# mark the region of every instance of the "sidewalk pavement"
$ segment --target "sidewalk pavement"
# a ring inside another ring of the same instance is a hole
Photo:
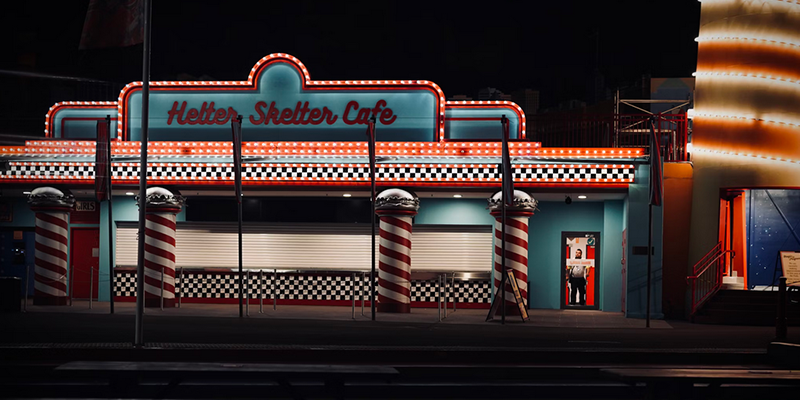
[[[144,336],[147,343],[163,343],[226,344],[272,346],[411,346],[537,349],[624,349],[642,351],[666,350],[673,351],[745,351],[764,352],[776,333],[772,327],[733,326],[692,324],[685,321],[653,320],[650,329],[644,328],[645,320],[625,318],[622,314],[580,310],[531,310],[531,320],[523,324],[518,317],[508,316],[505,327],[497,321],[485,322],[486,310],[460,309],[455,312],[448,311],[447,318],[439,322],[436,309],[415,309],[409,314],[390,314],[378,313],[376,321],[371,321],[368,307],[362,317],[360,307],[356,307],[354,319],[352,307],[310,306],[278,306],[277,311],[264,305],[264,313],[260,315],[258,305],[250,305],[249,316],[238,318],[238,305],[183,304],[181,308],[161,310],[148,308],[144,317]],[[134,303],[116,303],[116,314],[108,314],[108,303],[94,303],[91,311],[87,302],[76,301],[73,306],[29,306],[26,313],[0,315],[0,345],[31,343],[131,343],[134,335]],[[789,342],[800,341],[800,329],[790,328]]]
[[[589,310],[553,310],[535,309],[529,311],[530,320],[523,324],[519,316],[506,315],[507,323],[531,328],[536,327],[561,328],[619,328],[644,329],[646,324],[644,319],[625,318],[623,314]],[[261,314],[259,304],[244,307],[246,314],[245,318],[254,319],[271,319],[371,322],[371,311],[369,307],[359,307],[278,305],[275,310],[271,303],[263,305]],[[390,313],[376,313],[377,322],[387,322],[425,324],[435,323],[448,324],[469,324],[480,325],[498,323],[501,319],[498,314],[494,322],[485,322],[489,310],[475,309],[457,309],[453,311],[452,307],[441,312],[441,322],[436,308],[414,308],[411,313],[404,314]],[[145,308],[146,317],[196,317],[239,318],[239,304],[203,304],[189,303],[182,304],[180,308]],[[108,302],[93,302],[90,310],[89,301],[74,301],[73,306],[28,306],[28,313],[50,313],[108,315],[110,307]],[[115,306],[115,313],[119,315],[135,315],[135,302],[117,302]],[[651,329],[672,329],[671,325],[665,320],[651,320]]]

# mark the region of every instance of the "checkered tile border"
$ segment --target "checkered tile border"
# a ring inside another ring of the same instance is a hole
[[[355,164],[245,164],[243,168],[243,180],[248,181],[354,181],[366,181],[370,178],[368,165]],[[576,165],[572,168],[566,165],[533,164],[515,166],[515,182],[561,182],[568,181],[599,182],[625,182],[634,180],[634,170],[631,165],[597,164]],[[449,181],[493,181],[501,178],[495,165],[460,164],[412,165],[379,165],[377,179],[385,181],[403,181],[407,180],[435,182],[440,180]],[[94,179],[93,163],[66,163],[12,162],[8,171],[0,173],[0,180],[53,179],[84,180]],[[230,181],[234,179],[233,166],[227,164],[158,163],[149,168],[149,177],[155,180],[175,180],[188,182]],[[114,180],[138,180],[139,165],[132,163],[115,163],[113,167]]]
[[[352,300],[351,276],[309,275],[281,275],[277,277],[277,293],[279,299],[324,301],[339,300]],[[238,281],[236,275],[200,272],[187,272],[176,278],[176,286],[183,298],[229,299],[238,297]],[[455,281],[455,289],[448,286],[448,301],[452,302],[454,291],[457,303],[491,303],[491,289],[489,280],[476,280],[474,281]],[[248,291],[252,298],[259,298],[259,287],[265,299],[272,299],[273,274],[265,274],[261,277],[256,273],[250,275]],[[136,297],[136,272],[117,272],[115,282],[115,296]],[[414,280],[412,284],[412,302],[436,302],[436,282]],[[356,298],[358,300],[363,286],[364,296],[368,296],[368,280],[357,274],[355,282]]]

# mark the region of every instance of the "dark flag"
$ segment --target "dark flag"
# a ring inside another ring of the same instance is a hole
[[[514,195],[513,174],[508,143],[509,137],[509,120],[503,115],[501,119],[503,133],[502,142],[502,165],[501,169],[502,175],[502,187],[503,193],[502,197],[507,206],[513,206]]]
[[[650,121],[651,128],[650,147],[650,205],[657,206],[661,206],[663,194],[662,167],[661,148],[659,138],[655,128],[655,117],[652,117]]]
[[[135,45],[143,42],[144,36],[144,0],[90,0],[82,33],[79,48],[80,50],[100,48],[123,47]]]
[[[235,194],[238,202],[241,203],[242,191],[241,163],[242,147],[242,139],[241,135],[242,123],[242,117],[240,114],[237,119],[232,119],[232,135],[234,168],[235,178]]]
[[[369,160],[371,167],[376,162],[375,147],[375,140],[376,142],[375,133],[375,121],[374,116],[369,120],[366,133],[368,141]]]
[[[105,119],[97,122],[97,129],[95,161],[94,171],[95,175],[95,186],[96,198],[98,202],[106,201],[111,199],[111,183],[110,144],[110,116]]]

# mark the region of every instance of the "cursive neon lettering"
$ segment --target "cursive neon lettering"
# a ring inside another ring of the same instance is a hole
[[[177,121],[179,125],[182,125],[186,122],[182,119],[187,103],[184,101],[178,109],[178,103],[176,100],[173,104],[172,109],[168,113],[168,118],[167,125],[171,125],[175,117],[177,117]]]
[[[343,122],[348,125],[353,125],[358,123],[358,120],[349,120],[348,118],[351,108],[354,110],[358,109],[359,104],[355,101],[351,101],[346,104],[345,110],[343,114]]]

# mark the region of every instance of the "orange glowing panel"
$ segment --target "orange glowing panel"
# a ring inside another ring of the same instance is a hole
[[[377,156],[389,156],[399,158],[495,158],[501,156],[501,142],[377,142],[376,147]],[[367,144],[363,142],[244,142],[242,154],[246,157],[275,157],[306,158],[310,159],[367,157],[368,153]],[[510,142],[509,149],[512,157],[536,159],[625,159],[642,157],[645,153],[643,148],[541,148],[538,142]],[[216,158],[233,156],[231,144],[227,142],[150,142],[148,146],[148,155],[156,156]],[[8,146],[0,153],[11,155],[17,154],[59,156],[93,155],[95,151],[95,141],[57,140],[27,141],[25,146]],[[116,156],[137,156],[140,152],[140,142],[114,141],[112,145],[112,154]]]
[[[800,24],[800,5],[797,1],[763,0],[759,1],[718,0],[702,2],[696,78],[695,116],[693,123],[693,146],[701,152],[716,152],[774,160],[800,160],[800,96],[800,36],[797,29]]]

